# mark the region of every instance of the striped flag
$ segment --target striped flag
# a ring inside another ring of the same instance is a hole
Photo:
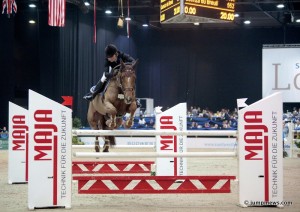
[[[53,26],[63,27],[65,24],[65,14],[66,0],[49,0],[48,3],[48,25]]]
[[[17,5],[15,1],[16,0],[3,0],[2,5],[2,14],[6,13],[5,12],[6,9],[6,12],[8,15],[9,18],[11,14],[12,14],[14,13],[12,12],[17,13]]]

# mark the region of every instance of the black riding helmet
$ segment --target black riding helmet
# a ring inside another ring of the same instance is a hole
[[[107,58],[110,58],[111,57],[118,51],[116,46],[112,44],[109,44],[105,49],[105,53]]]

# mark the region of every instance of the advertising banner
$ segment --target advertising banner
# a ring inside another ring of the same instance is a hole
[[[282,93],[276,93],[240,110],[239,111],[239,124],[238,122],[239,138],[238,142],[239,148],[239,200],[241,205],[250,206],[280,205],[283,198],[283,172],[282,168],[283,148],[282,125]]]
[[[283,102],[299,102],[300,96],[300,48],[264,48],[262,51],[263,60],[262,73],[262,82],[263,92],[262,94],[263,98],[268,96],[276,92],[281,92],[283,96]]]
[[[167,110],[156,115],[156,130],[161,131],[186,131],[187,127],[186,118],[187,111],[186,107],[186,103],[181,103]],[[186,158],[177,157],[173,158],[156,158],[156,176],[182,176],[187,175]],[[187,147],[186,142],[186,136],[167,135],[163,136],[156,136],[156,152],[181,153],[186,152]]]
[[[29,127],[30,131],[29,136],[29,166],[28,189],[28,209],[51,207],[63,207],[70,208],[72,192],[71,188],[72,176],[72,162],[71,158],[72,144],[72,122],[71,109],[49,99],[29,89]]]
[[[29,131],[28,122],[28,111],[25,109],[9,101],[9,137],[8,135],[9,143],[9,149],[8,151],[9,155],[8,160],[8,184],[17,183],[26,183],[28,180],[28,147],[27,149],[28,143],[28,135]]]

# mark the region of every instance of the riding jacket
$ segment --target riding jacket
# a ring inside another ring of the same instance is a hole
[[[107,79],[107,77],[111,70],[118,65],[120,65],[121,61],[121,60],[125,63],[133,63],[135,60],[130,56],[129,55],[119,51],[117,51],[118,55],[116,62],[111,62],[107,59],[106,58],[105,65],[105,71],[104,71],[101,79],[100,80],[103,84]],[[110,79],[109,77],[108,80]]]
[[[117,61],[115,62],[111,62],[106,59],[105,66],[105,72],[109,73],[109,67],[111,67],[111,69],[112,69],[121,63],[121,59],[124,63],[132,63],[136,60],[129,55],[125,53],[118,51],[117,50],[118,54]]]

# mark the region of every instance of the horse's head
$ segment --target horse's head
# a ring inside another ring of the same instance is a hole
[[[135,70],[137,63],[138,60],[137,60],[132,64],[126,64],[121,61],[120,72],[120,86],[124,94],[124,102],[127,104],[131,104],[135,99],[135,81],[136,77]]]

